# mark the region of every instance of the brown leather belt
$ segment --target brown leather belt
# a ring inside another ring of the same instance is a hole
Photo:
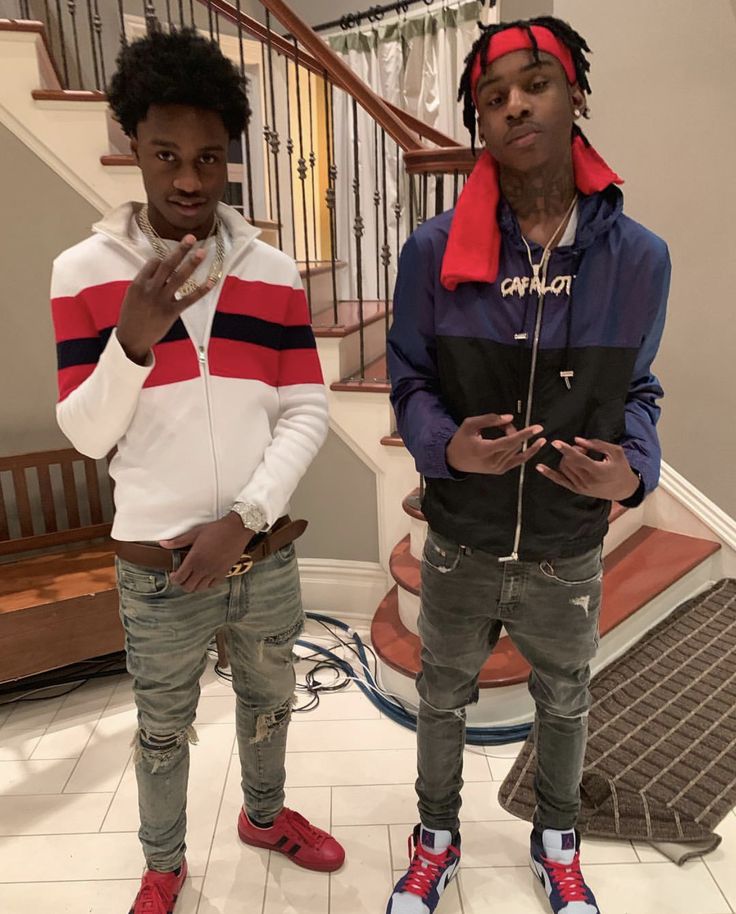
[[[256,535],[248,545],[248,549],[228,572],[227,577],[242,575],[250,571],[254,564],[290,544],[303,534],[309,523],[305,520],[292,520],[287,516],[282,516],[268,531]],[[177,552],[185,554],[189,549],[169,550],[159,546],[139,543],[118,541],[116,545],[116,551],[119,558],[125,561],[154,570],[171,571],[175,570],[174,555]]]

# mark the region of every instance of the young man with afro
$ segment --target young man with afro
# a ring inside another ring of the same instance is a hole
[[[418,767],[419,824],[414,831],[412,862],[389,899],[388,914],[430,914],[457,870],[461,854],[459,817],[466,706],[477,699],[478,675],[504,629],[531,669],[528,688],[535,703],[536,805],[530,848],[531,865],[555,914],[600,914],[581,869],[578,823],[589,704],[590,663],[597,650],[602,570],[601,549],[612,501],[634,507],[658,484],[660,458],[656,427],[662,390],[651,370],[663,330],[671,264],[663,241],[622,213],[621,181],[589,144],[577,124],[587,111],[589,46],[571,26],[550,16],[486,27],[471,51],[459,90],[472,140],[478,127],[485,147],[454,210],[424,223],[407,242],[401,256],[389,350],[392,397],[400,432],[427,483],[422,509],[430,525],[422,563],[422,670],[419,676]]]
[[[289,499],[326,437],[328,424],[326,396],[299,271],[291,258],[258,240],[258,231],[221,201],[226,186],[228,145],[241,136],[250,115],[243,78],[215,45],[190,29],[169,33],[155,32],[122,48],[109,91],[111,108],[128,136],[145,184],[146,202],[121,205],[95,225],[91,237],[60,255],[53,266],[52,297],[59,371],[58,422],[79,451],[96,459],[116,450],[109,468],[115,481],[117,573],[129,671],[138,712],[135,758],[140,814],[140,838],[147,865],[131,914],[166,914],[173,909],[187,874],[185,834],[190,743],[196,742],[194,722],[208,647],[218,630],[225,633],[232,670],[244,801],[237,825],[242,842],[286,854],[296,865],[327,872],[341,867],[345,852],[332,837],[284,805],[285,752],[295,681],[292,651],[304,623],[294,542],[305,526],[287,517]]]

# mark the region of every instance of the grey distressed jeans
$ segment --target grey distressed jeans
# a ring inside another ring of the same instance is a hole
[[[284,797],[286,737],[295,684],[293,649],[304,623],[297,563],[293,545],[288,546],[254,565],[250,572],[204,592],[190,594],[170,582],[168,574],[118,560],[117,569],[121,617],[125,632],[128,671],[132,675],[139,727],[135,744],[140,817],[139,835],[148,867],[163,872],[177,869],[185,853],[186,809],[190,741],[196,740],[193,728],[200,691],[199,681],[206,665],[206,650],[218,629],[225,630],[236,697],[236,721],[245,809],[258,821],[270,821],[282,810]],[[183,556],[176,554],[177,568]]]
[[[602,568],[600,547],[576,557],[537,562],[499,562],[495,556],[459,545],[429,530],[422,561],[422,599],[419,626],[422,643],[422,669],[417,680],[420,702],[418,721],[418,792],[420,818],[425,827],[454,831],[459,827],[466,706],[476,700],[479,672],[498,641],[502,627],[531,667],[529,690],[536,704],[535,733],[537,754],[535,827],[567,830],[575,825],[580,809],[580,786],[587,735],[590,665],[598,645]]]

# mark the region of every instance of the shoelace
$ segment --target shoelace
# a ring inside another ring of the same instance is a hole
[[[285,810],[286,826],[289,829],[300,839],[304,842],[318,848],[324,843],[326,835],[309,823],[304,817],[292,810]]]
[[[579,854],[576,853],[572,863],[568,865],[545,858],[545,863],[550,871],[550,878],[559,892],[563,900],[567,903],[578,901],[583,902],[588,901],[588,891],[579,864]]]
[[[135,907],[136,914],[164,914],[169,910],[171,898],[165,887],[165,880],[157,878],[157,874],[149,872],[145,877]]]
[[[441,874],[442,869],[448,857],[448,850],[436,855],[430,854],[417,844],[412,857],[406,880],[402,891],[417,895],[424,899],[432,889],[434,884]],[[412,838],[409,837],[409,852],[412,856]]]

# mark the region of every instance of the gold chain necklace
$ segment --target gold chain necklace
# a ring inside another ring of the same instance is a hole
[[[214,225],[205,241],[215,234],[215,256],[208,275],[207,282],[211,287],[215,286],[222,276],[225,256],[225,249],[222,229],[219,218],[215,217]],[[170,250],[164,241],[152,226],[148,213],[148,205],[143,205],[136,218],[139,227],[160,259],[164,259],[170,254]],[[178,300],[198,289],[201,285],[192,277],[177,290],[175,297]]]

